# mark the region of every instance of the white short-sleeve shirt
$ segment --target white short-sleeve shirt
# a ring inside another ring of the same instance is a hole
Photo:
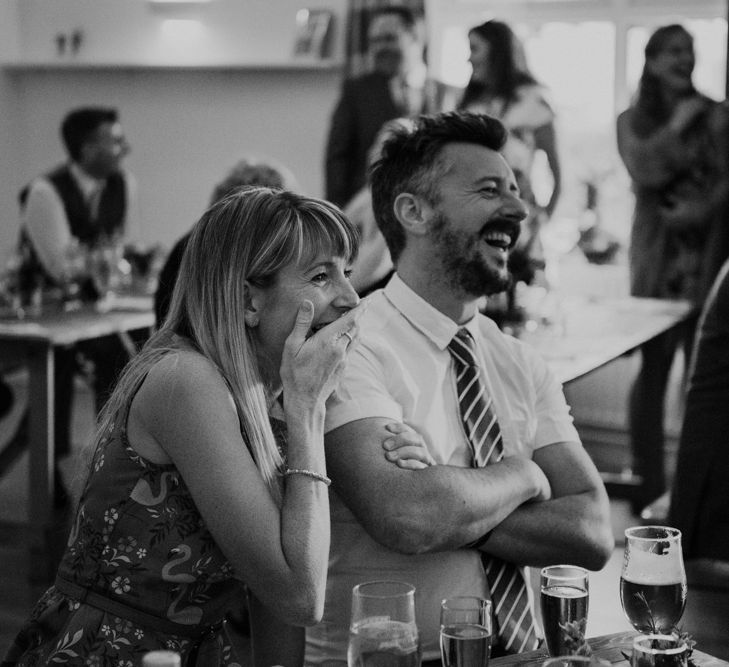
[[[385,288],[368,297],[369,306],[361,321],[360,343],[351,355],[335,399],[327,406],[326,431],[363,418],[381,417],[406,422],[422,435],[437,464],[471,467],[471,451],[462,425],[457,398],[453,362],[447,346],[460,327],[412,291],[396,273]],[[439,659],[439,605],[442,598],[457,595],[489,595],[479,552],[469,548],[414,556],[396,553],[373,541],[333,491],[331,495],[332,538],[326,602],[323,622],[307,630],[307,664],[345,660],[352,586],[365,580],[396,578],[416,585],[416,612],[424,660]],[[477,344],[477,354],[502,432],[505,456],[532,456],[535,449],[559,442],[580,442],[561,387],[537,351],[500,331],[493,321],[479,314],[466,325]]]

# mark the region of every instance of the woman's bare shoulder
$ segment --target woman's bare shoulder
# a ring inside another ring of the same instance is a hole
[[[216,401],[229,395],[229,388],[222,374],[215,364],[203,354],[191,349],[180,349],[169,352],[151,367],[140,390],[145,399],[157,403],[171,404],[178,401],[182,403]]]

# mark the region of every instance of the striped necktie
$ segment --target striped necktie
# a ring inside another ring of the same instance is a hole
[[[480,369],[475,358],[475,342],[466,328],[460,328],[448,348],[454,360],[459,407],[465,431],[472,449],[474,467],[481,467],[500,460],[503,456],[502,434],[492,406],[493,400],[486,392],[485,385],[480,379]],[[500,643],[506,653],[516,653],[537,648],[539,643],[535,628],[535,623],[529,603],[523,572],[519,567],[483,552],[482,558],[491,595]]]

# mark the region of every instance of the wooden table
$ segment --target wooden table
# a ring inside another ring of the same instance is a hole
[[[519,334],[519,338],[535,346],[542,354],[561,382],[568,383],[591,372],[636,349],[646,342],[678,325],[689,317],[692,311],[689,302],[631,297],[608,298],[568,297],[560,301],[554,323],[549,326],[538,326],[534,331],[524,330]]]
[[[624,667],[629,667],[630,663],[623,654],[631,656],[633,639],[638,633],[630,631],[622,633],[617,633],[588,639],[589,644],[595,656],[608,661],[612,664]],[[533,651],[489,660],[489,667],[504,667],[514,665],[522,667],[540,667],[543,661],[549,657],[546,648]],[[692,659],[697,667],[729,667],[729,662],[706,654],[695,648],[692,654]]]
[[[127,332],[138,329],[151,328],[155,322],[151,298],[142,299],[137,298],[118,301],[111,311],[102,312],[90,306],[71,312],[64,312],[59,308],[46,309],[40,316],[22,319],[0,318],[0,354],[4,360],[25,363],[29,372],[28,415],[28,443],[30,451],[29,498],[29,516],[28,535],[30,548],[32,577],[41,581],[50,577],[53,565],[49,556],[49,534],[53,527],[54,469],[55,452],[54,429],[54,356],[56,348],[112,334],[120,335],[123,340],[128,340]]]

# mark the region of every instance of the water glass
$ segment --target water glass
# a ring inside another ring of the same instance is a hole
[[[541,570],[541,578],[540,601],[546,644],[550,656],[563,656],[572,653],[572,634],[576,631],[584,637],[587,622],[589,595],[589,578],[588,571],[581,567],[573,565],[555,565],[546,567]],[[570,625],[574,631],[570,633]]]
[[[687,644],[674,635],[652,634],[638,636],[634,640],[631,661],[631,667],[687,667],[689,648]]]
[[[636,630],[643,633],[670,633],[681,618],[685,606],[687,591],[686,577],[682,555],[680,530],[664,526],[640,526],[629,528],[625,531],[626,538],[620,584],[621,605],[627,618]]]
[[[415,620],[414,599],[415,587],[405,582],[393,581],[373,581],[359,584],[353,588],[352,599],[352,608],[347,659],[349,667],[419,667],[421,655],[418,632]]]
[[[462,596],[445,599],[441,602],[440,621],[440,643],[442,663],[444,667],[487,667],[489,659],[492,628],[491,601],[480,597]]]

